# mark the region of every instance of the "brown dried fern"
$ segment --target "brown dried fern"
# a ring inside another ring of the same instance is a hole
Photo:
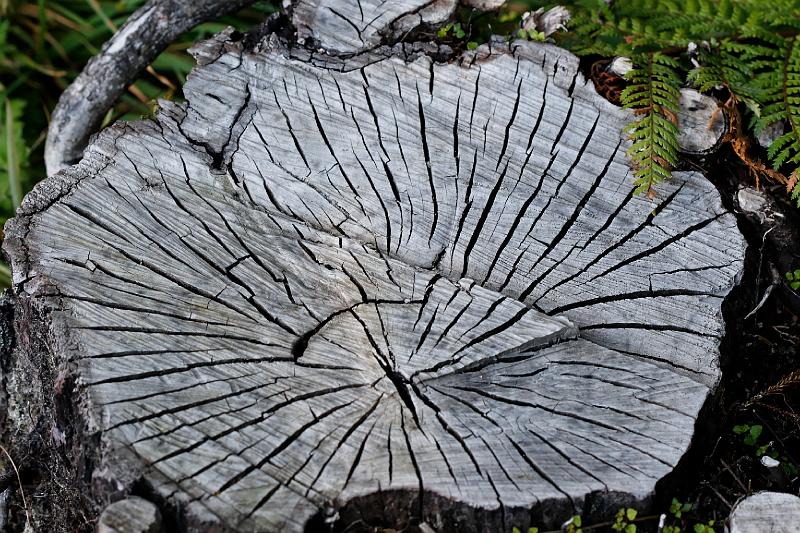
[[[745,403],[744,407],[750,407],[755,405],[759,405],[786,415],[796,420],[800,421],[800,415],[792,411],[774,406],[765,400],[769,397],[776,396],[781,396],[787,404],[785,395],[788,390],[794,387],[800,387],[800,369],[791,372],[783,376],[776,382],[753,396]]]

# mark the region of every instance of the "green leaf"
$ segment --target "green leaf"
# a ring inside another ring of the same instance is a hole
[[[625,512],[626,516],[626,518],[630,521],[636,520],[635,519],[637,515],[637,510],[632,508],[627,508]]]
[[[517,527],[513,527],[512,529],[512,533],[521,533],[521,530]]]
[[[637,526],[634,524],[628,524],[625,528],[624,532],[627,533],[636,533],[637,529]]]
[[[475,50],[479,45],[477,42],[473,41],[469,41],[466,46],[468,50]]]
[[[529,533],[539,533],[539,528],[537,527],[529,527],[528,532]]]
[[[674,513],[680,511],[681,505],[681,504],[677,499],[673,497],[673,498],[670,505],[669,511],[670,513]]]
[[[527,35],[529,39],[534,41],[543,42],[546,38],[544,32],[542,32],[538,31],[534,28],[528,30]]]
[[[24,140],[22,118],[25,102],[21,100],[14,100],[6,98],[0,108],[0,115],[2,119],[0,123],[0,161],[0,172],[6,175],[0,188],[0,202],[6,203],[6,199],[10,200],[10,207],[12,211],[20,205],[23,192],[23,169],[27,164],[29,150]]]
[[[572,523],[577,527],[581,527],[582,523],[582,520],[580,515],[575,515],[577,516],[573,516]]]
[[[652,194],[654,185],[671,176],[671,168],[677,164],[678,130],[671,120],[677,114],[680,83],[680,79],[674,70],[677,64],[674,60],[659,53],[649,53],[633,56],[634,67],[625,76],[631,84],[621,92],[621,103],[624,108],[636,110],[639,118],[627,126],[626,130],[633,143],[626,152],[632,163],[635,179],[634,183],[636,193]]]
[[[5,262],[0,261],[0,283],[7,287],[11,285],[11,270]]]
[[[736,434],[742,434],[747,432],[750,430],[750,426],[747,424],[743,424],[741,425],[737,425],[733,427],[733,432]]]

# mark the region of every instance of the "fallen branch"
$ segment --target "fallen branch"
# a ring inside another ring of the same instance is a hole
[[[52,115],[45,148],[45,164],[49,176],[77,162],[82,156],[90,135],[96,131],[105,115],[133,80],[171,43],[184,32],[203,22],[230,13],[250,4],[255,0],[199,0],[192,2],[177,0],[150,0],[133,14],[117,33],[105,44],[101,52],[89,62],[81,73],[62,95]]]

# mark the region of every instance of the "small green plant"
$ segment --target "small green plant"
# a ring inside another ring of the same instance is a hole
[[[763,427],[760,425],[752,425],[744,424],[734,426],[733,431],[736,435],[741,435],[743,439],[743,443],[748,446],[755,447],[755,455],[758,457],[765,455],[770,449],[772,443],[760,444],[759,439],[763,431]]]
[[[716,521],[711,520],[706,523],[698,523],[694,525],[693,529],[694,533],[715,533],[714,525]]]
[[[575,515],[568,521],[564,529],[565,533],[583,533],[582,524],[582,519],[580,515]]]
[[[800,290],[800,269],[795,269],[797,270],[791,271],[786,273],[785,276],[792,290],[796,291]]]
[[[754,446],[757,442],[763,430],[762,425],[753,425],[743,424],[741,425],[737,425],[733,427],[733,432],[738,435],[742,435],[744,444],[750,446]]]
[[[758,425],[741,424],[733,427],[733,433],[742,436],[744,444],[754,447],[756,457],[768,456],[780,462],[780,465],[785,474],[790,478],[794,478],[800,474],[800,469],[794,464],[789,456],[774,448],[774,442],[760,443],[759,440],[763,430],[762,426]],[[776,384],[759,395],[763,397],[786,388],[790,385],[797,383],[798,374],[791,373]]]
[[[540,42],[544,42],[546,39],[546,34],[542,31],[538,31],[534,28],[527,30],[523,29],[519,29],[516,36],[520,39],[523,39]]]
[[[465,45],[467,50],[475,50],[481,43],[486,41],[481,40],[479,35],[475,40],[470,40],[465,43],[463,41],[467,38],[472,37],[472,28],[468,20],[463,21],[465,22],[452,22],[445,25],[438,29],[436,33],[437,38],[450,42],[457,41]]]
[[[630,508],[620,508],[616,515],[614,524],[611,526],[613,530],[628,533],[636,533],[637,529],[636,525],[632,523],[636,518],[638,513],[636,509]]]
[[[682,515],[692,510],[693,506],[689,503],[682,503],[674,497],[670,505],[669,511],[672,516],[677,519],[681,519]]]
[[[684,520],[682,516],[692,510],[693,506],[689,503],[683,503],[673,497],[669,509],[669,514],[671,515],[670,524],[664,526],[663,533],[681,533]]]
[[[678,90],[687,84],[722,97],[731,126],[725,138],[756,180],[765,177],[782,184],[800,207],[800,182],[797,178],[800,167],[800,7],[795,0],[632,0],[609,2],[602,0],[562,0],[557,3],[568,8],[571,15],[567,30],[549,36],[558,44],[581,56],[626,57],[632,60],[634,69],[626,76],[631,87],[623,94],[622,103],[637,114],[630,131],[634,146],[630,151],[638,192],[653,195],[653,186],[669,176],[676,165],[678,128],[674,126]],[[768,165],[761,162],[751,148],[750,137],[776,126],[779,132],[767,150]],[[551,0],[532,1],[531,8],[547,8],[557,4]]]
[[[455,23],[450,23],[440,28],[437,32],[437,36],[440,38],[445,38],[449,36],[455,37],[457,39],[463,39],[467,34],[462,27],[460,21]]]

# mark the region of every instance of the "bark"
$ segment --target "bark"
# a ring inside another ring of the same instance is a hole
[[[155,120],[116,125],[100,134],[80,163],[39,184],[7,228],[4,247],[13,265],[17,330],[37,333],[21,336],[7,384],[11,425],[18,436],[45,427],[75,479],[63,479],[101,503],[141,485],[187,529],[299,531],[329,524],[341,529],[367,524],[398,528],[423,521],[442,531],[495,531],[557,524],[575,512],[590,515],[620,503],[643,506],[689,446],[697,414],[720,378],[721,302],[741,276],[745,245],[733,215],[722,207],[717,190],[697,172],[678,172],[654,201],[633,195],[623,127],[632,116],[599,97],[579,72],[577,57],[552,46],[527,42],[487,46],[447,62],[435,62],[423,46],[381,47],[343,59],[291,46],[272,34],[251,49],[225,32],[195,49],[199,64],[185,85],[186,104],[165,103]],[[69,382],[71,417],[59,416],[52,389]]]

